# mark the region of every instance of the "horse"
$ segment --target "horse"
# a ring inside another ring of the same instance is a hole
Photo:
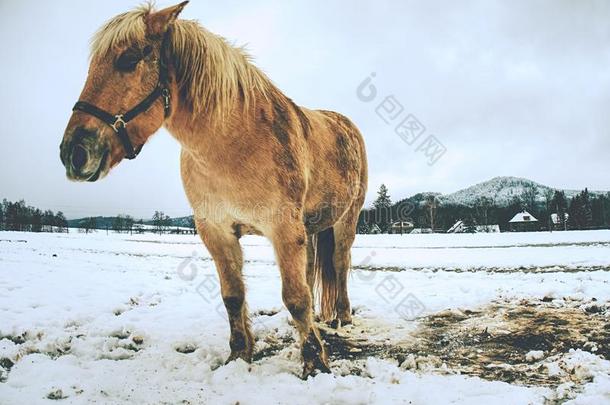
[[[347,290],[350,253],[367,187],[367,165],[364,141],[360,132],[348,118],[334,111],[312,110],[297,105],[279,90],[263,72],[256,67],[243,49],[231,46],[224,38],[208,31],[197,22],[178,18],[186,2],[160,10],[149,4],[113,17],[96,32],[92,40],[89,71],[84,87],[67,125],[60,147],[60,157],[69,180],[94,182],[103,178],[125,158],[135,158],[149,138],[163,126],[181,144],[180,163],[182,180],[186,196],[192,208],[196,229],[213,260],[220,280],[221,294],[228,316],[230,331],[228,362],[237,359],[252,362],[254,339],[251,330],[242,275],[243,259],[239,240],[243,234],[256,234],[268,238],[273,246],[281,277],[283,302],[290,313],[298,332],[303,364],[303,378],[321,372],[330,373],[327,350],[321,339],[314,307],[314,295],[319,296],[319,320],[336,326],[351,324],[352,317]]]

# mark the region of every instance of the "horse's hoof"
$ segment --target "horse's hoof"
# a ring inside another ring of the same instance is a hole
[[[350,325],[352,324],[352,320],[351,316],[349,317],[348,317],[340,319],[340,322],[342,326]]]
[[[302,377],[303,379],[307,379],[310,375],[314,375],[315,371],[318,370],[324,373],[330,373],[330,369],[328,365],[328,358],[322,342],[318,336],[314,331],[311,331],[307,339],[303,342],[302,351],[304,365]]]
[[[319,373],[326,373],[330,374],[332,372],[326,363],[320,358],[309,361],[305,361],[304,364],[302,376],[301,379],[306,380],[309,376],[313,376]]]
[[[235,360],[240,359],[244,360],[247,364],[252,362],[252,355],[247,353],[248,352],[239,351],[241,352],[232,352],[225,362],[225,366],[226,365]]]

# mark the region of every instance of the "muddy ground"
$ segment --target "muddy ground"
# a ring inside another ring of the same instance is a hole
[[[528,386],[542,386],[555,388],[564,383],[570,383],[576,386],[586,383],[588,379],[564,361],[563,357],[573,349],[582,349],[610,361],[610,303],[599,303],[594,300],[584,301],[546,298],[541,300],[499,301],[477,309],[448,310],[423,318],[415,331],[403,331],[400,339],[384,339],[382,335],[392,331],[388,329],[384,331],[364,318],[355,317],[355,324],[337,330],[322,326],[322,335],[328,346],[331,360],[341,364],[341,373],[367,376],[364,360],[371,356],[396,362],[401,368],[415,371],[475,376],[488,380]],[[255,355],[255,361],[271,356],[295,343],[291,336],[270,339],[273,343]]]

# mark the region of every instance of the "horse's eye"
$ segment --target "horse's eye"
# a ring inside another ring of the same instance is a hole
[[[123,71],[133,71],[138,63],[143,57],[142,53],[136,50],[130,49],[122,53],[116,61],[116,66],[118,70]]]
[[[145,57],[149,55],[152,51],[152,46],[148,45],[147,45],[143,48],[142,52],[142,56]]]

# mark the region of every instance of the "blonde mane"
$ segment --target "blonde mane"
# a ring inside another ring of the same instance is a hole
[[[251,57],[241,48],[233,47],[222,37],[208,31],[196,21],[178,19],[172,26],[169,37],[171,61],[176,69],[176,79],[181,95],[192,110],[195,116],[205,112],[210,118],[221,119],[240,106],[246,111],[257,95],[266,98],[275,88],[267,76],[251,63]],[[155,10],[150,2],[134,10],[116,16],[98,30],[91,41],[91,59],[126,45],[130,46],[146,43],[146,28],[144,17]]]

